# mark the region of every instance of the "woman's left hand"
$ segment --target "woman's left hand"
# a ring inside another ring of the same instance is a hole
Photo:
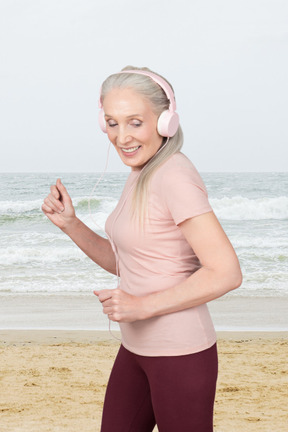
[[[129,294],[118,288],[116,289],[107,289],[96,291],[94,293],[102,304],[103,308],[103,313],[106,314],[111,321],[120,322],[133,322],[138,320],[145,319],[143,307],[143,298],[134,296]]]

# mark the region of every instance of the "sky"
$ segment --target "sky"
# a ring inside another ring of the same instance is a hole
[[[0,172],[100,172],[104,169],[108,146],[108,139],[98,126],[98,100],[100,84],[106,77],[127,65],[146,66],[166,77],[174,87],[177,105],[185,140],[183,150],[201,172],[243,172],[288,171],[288,2],[284,0],[140,0],[8,0],[0,0]],[[108,171],[127,171],[113,148],[110,153]]]

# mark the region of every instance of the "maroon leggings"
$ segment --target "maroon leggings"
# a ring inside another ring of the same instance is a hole
[[[106,393],[103,414],[101,432],[152,432],[156,423],[160,432],[213,432],[213,412],[218,368],[217,349],[216,344],[210,348],[194,354],[177,356],[146,357],[134,354],[121,346],[111,373]]]

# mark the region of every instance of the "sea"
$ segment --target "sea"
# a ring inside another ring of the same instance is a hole
[[[96,289],[117,287],[115,277],[107,273],[93,262],[64,234],[48,220],[41,210],[41,205],[52,184],[59,176],[72,198],[78,217],[92,229],[104,236],[103,228],[107,217],[116,205],[129,173],[106,173],[94,191],[93,189],[100,177],[100,173],[5,173],[0,175],[0,295],[23,295],[27,294],[52,295],[67,293],[79,295],[89,293]],[[276,172],[272,173],[201,173],[208,191],[210,203],[235,249],[239,258],[243,274],[243,285],[228,295],[251,297],[288,297],[288,173]]]

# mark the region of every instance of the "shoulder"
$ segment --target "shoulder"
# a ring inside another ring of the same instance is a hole
[[[161,164],[157,170],[157,172],[165,172],[165,170],[174,169],[188,168],[196,170],[196,169],[193,164],[189,159],[187,156],[180,152],[176,153],[171,156]]]
[[[176,183],[180,184],[187,183],[193,184],[198,187],[206,191],[204,183],[198,171],[194,165],[187,156],[180,152],[174,154],[167,159],[156,171],[153,180],[153,184],[154,182],[161,186],[168,186]]]
[[[204,213],[211,211],[211,207],[208,200],[207,191],[200,175],[190,160],[183,153],[177,153],[165,161],[157,170],[151,181],[151,195],[154,205],[160,206],[167,211],[177,225],[185,220]]]

